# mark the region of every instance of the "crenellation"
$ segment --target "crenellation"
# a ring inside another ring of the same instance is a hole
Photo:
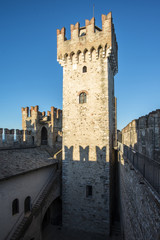
[[[44,110],[42,113],[42,116],[45,116],[46,114],[46,112]]]
[[[72,42],[73,41],[77,41],[78,37],[79,37],[80,25],[78,22],[74,25],[72,24],[70,25],[71,37]]]
[[[122,141],[125,145],[130,146],[137,151],[145,155],[158,161],[160,161],[160,134],[160,110],[158,109],[155,111],[150,112],[148,115],[143,116],[138,119],[134,120],[130,123],[124,128],[122,130]]]
[[[47,111],[47,116],[49,120],[51,117],[51,111]]]
[[[88,20],[85,21],[86,27],[85,25],[86,29],[86,37],[88,41],[92,41],[93,37],[94,39],[95,27],[95,18],[93,17],[90,21]]]
[[[98,50],[99,52],[99,46],[101,46],[103,50],[103,55],[100,57],[108,57],[108,53],[110,56],[110,63],[113,69],[114,69],[113,74],[115,75],[118,70],[118,64],[117,60],[118,56],[117,57],[118,46],[116,41],[116,37],[114,29],[114,26],[112,22],[112,14],[110,13],[107,15],[102,15],[102,29],[98,28],[95,24],[95,20],[93,17],[90,21],[88,20],[85,21],[85,27],[80,28],[79,23],[74,24],[76,25],[71,24],[71,39],[69,40],[64,40],[66,36],[62,35],[66,33],[63,29],[63,31],[57,30],[57,59],[62,66],[64,66],[67,62],[67,57],[69,61],[72,64],[78,63],[78,57],[77,53],[81,51],[84,55],[84,52],[86,48],[89,52],[89,59],[91,62],[92,58],[92,50],[95,49],[97,54]],[[73,58],[74,60],[73,55],[76,54],[75,58],[76,60],[74,63]],[[99,56],[97,55],[97,61]]]
[[[0,147],[2,145],[3,139],[3,128],[0,128]]]
[[[12,145],[14,142],[14,129],[8,130],[10,129],[5,128],[4,131],[4,143],[2,144],[9,146],[7,145]]]
[[[35,106],[31,106],[30,111],[30,116],[25,114],[24,110],[23,109],[27,109],[26,108],[22,108],[22,123],[22,127],[24,131],[29,130],[32,132],[32,135],[27,134],[27,141],[31,143],[33,143],[37,146],[39,146],[42,144],[48,144],[52,148],[55,144],[57,133],[59,131],[61,131],[62,127],[62,116],[61,112],[63,111],[56,109],[58,108],[51,107],[51,111],[47,111],[47,116],[45,112],[46,111],[40,112],[39,110],[39,106],[37,105]],[[46,132],[47,136],[42,136],[42,130]],[[24,133],[23,139],[26,141],[26,138]],[[42,140],[43,137],[47,139],[48,140]]]
[[[23,130],[16,129],[16,141],[21,145],[23,142]]]
[[[16,129],[10,129],[4,128],[6,129],[1,128],[0,131],[0,148],[10,148],[19,147],[28,146],[32,146],[34,145],[32,140],[32,133],[31,131],[27,131]],[[3,134],[4,131],[4,136]]]

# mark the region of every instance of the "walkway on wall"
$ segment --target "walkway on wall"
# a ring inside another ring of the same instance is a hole
[[[91,234],[80,231],[73,230],[69,230],[69,229],[58,226],[49,225],[45,230],[43,236],[43,240],[78,240],[113,240],[122,240],[121,236],[116,236],[116,232],[115,235],[113,232],[113,236],[108,237],[97,234]]]
[[[157,161],[146,156],[142,154],[141,154],[130,147],[127,146],[119,142],[118,145],[118,149],[123,153],[123,157],[129,160],[132,164],[134,168],[138,170],[147,181],[155,190],[160,196],[160,163]]]

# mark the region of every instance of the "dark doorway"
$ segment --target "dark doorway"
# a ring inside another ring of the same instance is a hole
[[[24,210],[25,214],[31,211],[31,197],[29,196],[25,199],[24,206]]]
[[[43,145],[47,145],[47,130],[44,126],[41,131],[41,144]]]
[[[44,217],[42,224],[42,230],[48,225],[50,224],[50,209],[49,207]]]
[[[61,225],[62,223],[62,203],[60,198],[58,196],[58,198],[54,200],[47,210],[43,219],[42,224],[42,233],[43,231],[49,224],[54,225]]]

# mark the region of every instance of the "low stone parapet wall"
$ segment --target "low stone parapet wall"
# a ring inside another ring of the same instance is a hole
[[[158,240],[160,236],[160,197],[157,193],[145,179],[138,170],[136,170],[130,161],[123,155],[123,151],[118,150],[119,160],[120,182],[120,188],[121,210],[121,217],[122,227],[124,235],[124,240]]]
[[[10,129],[4,128],[6,129],[0,128],[0,148],[16,147],[25,146],[34,146],[34,136],[33,136],[31,131],[25,130],[14,129]]]

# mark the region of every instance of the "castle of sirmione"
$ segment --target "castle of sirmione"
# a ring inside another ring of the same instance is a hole
[[[47,113],[38,111],[40,106],[22,107],[22,130],[16,129],[0,129],[0,233],[0,240],[50,240],[55,239],[65,240],[70,239],[78,240],[82,239],[87,240],[156,240],[160,239],[160,109],[131,122],[121,131],[117,130],[117,100],[114,94],[114,77],[118,71],[118,46],[111,12],[106,15],[102,15],[102,28],[96,26],[94,17],[90,20],[85,20],[85,26],[81,27],[79,23],[70,26],[71,40],[66,38],[64,27],[57,31],[57,60],[63,68],[63,111],[52,106]]]

